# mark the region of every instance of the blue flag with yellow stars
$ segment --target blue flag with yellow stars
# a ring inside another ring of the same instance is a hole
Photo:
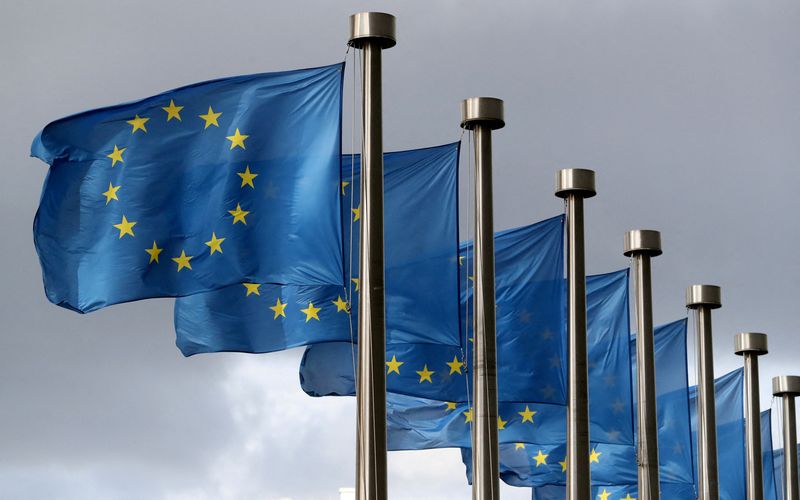
[[[719,476],[719,499],[723,500],[746,499],[745,421],[743,415],[743,369],[739,368],[715,380],[715,398],[718,466]],[[692,426],[693,452],[694,462],[697,463],[697,438],[696,434],[697,416],[696,399],[697,387],[693,385],[690,389],[691,414],[690,421]],[[695,482],[697,479],[697,471],[695,467]]]
[[[632,438],[630,422],[632,409],[630,405],[630,375],[627,364],[626,326],[622,318],[627,319],[627,271],[587,277],[587,286],[590,392],[594,397],[590,404],[591,412],[590,425],[599,447],[599,443],[628,443]],[[455,403],[390,394],[388,398],[387,413],[389,444],[390,449],[421,449],[443,447],[471,447],[470,430],[473,410],[464,402]],[[527,442],[561,446],[566,438],[566,400],[560,403],[542,402],[541,397],[527,400],[500,399],[498,406],[498,436],[501,446]],[[536,349],[516,353],[516,360],[510,356],[513,344],[507,345],[498,343],[498,351],[505,345],[506,360],[512,365],[525,360],[536,360],[538,356]],[[530,379],[527,383],[536,387],[540,381],[536,379]],[[547,360],[548,366],[554,367],[556,361]],[[621,359],[617,359],[616,350],[623,352]],[[498,379],[499,388],[504,385],[504,380]]]
[[[563,292],[562,235],[563,219],[559,216],[536,224],[498,233],[495,238],[498,347],[498,366],[501,379],[499,398],[508,401],[563,401],[565,384],[561,361],[564,351],[562,328]],[[462,244],[458,258],[449,267],[455,272],[460,271],[461,290],[453,290],[455,300],[460,300],[461,308],[453,311],[456,329],[460,329],[451,343],[414,342],[407,338],[386,344],[387,390],[392,393],[462,403],[467,401],[467,378],[470,356],[465,356],[471,344],[470,334],[464,326],[472,323],[467,311],[471,301],[471,268],[472,250],[470,244]],[[308,348],[301,364],[300,375],[303,389],[312,396],[354,394],[354,376],[350,344],[317,344]],[[519,363],[503,356],[518,356],[518,352],[529,352],[537,348],[543,362],[517,359]],[[540,385],[531,388],[530,379],[540,379]],[[387,294],[389,272],[387,268]]]
[[[655,331],[655,343],[657,383],[661,487],[666,498],[694,499],[693,469],[691,455],[691,439],[689,427],[689,407],[686,365],[686,319],[657,327]],[[559,442],[544,442],[540,439],[500,445],[500,471],[503,481],[516,486],[534,486],[533,499],[565,499],[566,446],[565,437]],[[604,437],[592,437],[590,460],[594,497],[609,500],[624,500],[629,494],[636,499],[637,469],[633,420],[625,422],[631,432],[626,439],[613,442]],[[595,421],[594,408],[609,406],[610,400],[594,393],[590,390],[590,418]],[[470,450],[466,448],[462,453],[470,475],[471,458]],[[627,395],[629,409],[632,405],[633,392]],[[635,361],[635,354],[631,351],[631,360]],[[563,417],[559,425],[565,426]]]
[[[48,124],[33,141],[31,154],[50,164],[34,223],[34,241],[41,263],[46,294],[50,302],[84,313],[117,303],[155,297],[183,296],[248,281],[304,285],[340,284],[343,280],[341,225],[339,205],[343,63],[318,68],[226,78],[191,85],[137,101],[76,114]]]
[[[459,142],[425,149],[386,153],[384,157],[385,255],[385,279],[387,344],[407,345],[411,342],[435,342],[444,348],[459,345],[458,312],[458,286],[457,179]],[[336,285],[318,285],[312,286],[247,283],[233,285],[216,291],[176,299],[174,318],[178,346],[184,355],[225,351],[260,353],[323,342],[349,341],[356,335],[357,301],[359,291],[358,252],[360,237],[360,156],[346,154],[342,159],[342,180],[339,186],[344,238],[345,281]]]

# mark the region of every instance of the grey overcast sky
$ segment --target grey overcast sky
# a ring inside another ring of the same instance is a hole
[[[762,360],[762,409],[773,404],[768,382],[773,375],[800,372],[798,188],[800,184],[800,4],[796,0],[550,1],[346,1],[270,2],[152,1],[5,1],[0,4],[0,155],[2,159],[0,265],[0,499],[335,499],[339,487],[352,485],[354,464],[354,399],[310,399],[300,392],[297,374],[299,350],[269,355],[217,354],[183,359],[174,345],[170,299],[119,305],[81,317],[46,302],[30,230],[47,166],[27,156],[32,138],[49,121],[74,112],[143,97],[174,87],[221,76],[323,65],[344,58],[348,14],[365,10],[389,11],[398,17],[398,45],[385,53],[385,142],[387,149],[405,149],[449,142],[459,138],[459,100],[474,95],[498,96],[506,101],[507,127],[495,134],[495,226],[500,230],[556,215],[563,207],[553,194],[554,171],[567,166],[596,169],[599,195],[587,203],[588,269],[597,274],[629,265],[622,255],[622,234],[632,228],[653,228],[663,231],[664,255],[653,261],[656,322],[666,322],[685,315],[683,289],[694,282],[722,285],[724,306],[713,317],[717,376],[741,365],[731,348],[735,331],[768,332],[771,354]],[[470,496],[457,450],[390,454],[390,491],[393,499],[462,499]],[[528,490],[505,487],[504,498],[529,498]],[[347,146],[353,107],[348,98],[344,113]]]

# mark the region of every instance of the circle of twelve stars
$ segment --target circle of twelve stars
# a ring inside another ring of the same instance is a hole
[[[119,231],[119,240],[126,236],[135,237],[133,229],[137,222],[128,220],[124,214],[120,223],[112,225]],[[242,133],[237,127],[234,134],[226,137],[230,144],[230,150],[237,148],[246,149],[245,142],[250,136]],[[211,126],[219,127],[218,119],[223,112],[215,112],[210,105],[207,113],[198,116],[204,121],[204,130]],[[251,172],[250,167],[246,166],[245,171],[236,173],[241,179],[241,188],[249,187],[255,190],[254,179],[260,174]],[[167,113],[166,118],[167,122],[172,120],[183,121],[180,113],[184,106],[178,106],[171,99],[169,105],[161,108]],[[147,133],[146,124],[151,118],[137,115],[132,119],[125,122],[132,126],[131,134],[141,131]],[[170,259],[177,264],[177,272],[187,269],[192,271],[191,262],[192,256],[181,250],[181,255]],[[251,213],[245,210],[237,203],[236,209],[227,211],[233,217],[232,224],[247,224],[246,217]],[[213,231],[211,239],[205,243],[209,248],[210,255],[223,252],[222,247],[225,237],[219,238]],[[124,163],[124,154],[127,148],[120,148],[115,144],[112,152],[106,155],[112,162],[112,169],[118,163]],[[149,264],[159,263],[159,258],[164,249],[158,247],[157,242],[153,241],[152,247],[143,250],[149,255]],[[108,190],[102,193],[108,205],[112,200],[119,201],[117,193],[122,186],[109,182]],[[299,310],[306,315],[305,321],[320,320],[318,314],[321,309],[309,301],[308,308]],[[445,363],[449,368],[449,375],[461,374],[466,364],[455,356],[453,361]],[[270,307],[274,314],[273,319],[286,318],[286,304],[278,298],[275,305]],[[397,360],[394,354],[390,361],[386,361],[387,369],[387,376],[393,373],[400,375],[400,368],[405,362]],[[420,383],[426,382],[433,383],[432,376],[436,372],[429,369],[426,363],[422,370],[416,371]],[[521,423],[534,423],[533,417],[538,412],[531,410],[527,404],[525,410],[517,413],[522,417]],[[350,313],[350,304],[339,296],[332,302],[336,307],[338,312]],[[246,296],[260,295],[260,283],[242,283],[246,290]],[[537,454],[532,457],[537,468],[542,465],[547,465],[548,454],[539,449]],[[589,462],[599,463],[602,453],[592,449]],[[472,407],[463,412],[466,425],[473,421]],[[360,206],[352,209],[354,223],[360,220],[361,210]],[[505,421],[498,414],[498,430],[504,430],[509,421]],[[599,500],[609,500],[610,493],[604,488],[598,496]],[[446,411],[457,410],[457,403],[446,402]],[[567,470],[566,458],[559,463],[563,473]],[[515,450],[525,450],[525,443],[515,443]],[[352,278],[356,292],[359,291],[359,278]],[[342,182],[341,192],[343,196],[350,182]],[[621,500],[637,500],[629,495]],[[458,265],[462,264],[461,257]]]

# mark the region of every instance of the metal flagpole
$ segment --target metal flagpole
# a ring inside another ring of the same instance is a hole
[[[660,232],[651,230],[634,230],[626,233],[624,240],[624,255],[631,257],[635,284],[637,321],[636,352],[638,403],[637,413],[638,419],[637,457],[638,465],[638,488],[640,500],[656,500],[660,499],[659,482],[655,377],[651,277],[651,257],[662,254]]]
[[[595,195],[595,172],[587,169],[563,169],[557,172],[555,195],[566,200],[567,266],[568,295],[569,397],[567,420],[567,500],[587,500],[591,499],[588,382],[588,374],[586,316],[586,283],[584,237],[584,199]]]
[[[784,492],[784,500],[800,500],[800,491],[798,487],[798,466],[795,397],[800,395],[800,376],[779,376],[772,379],[773,395],[782,397],[783,422],[784,468],[783,472]]]
[[[382,500],[387,498],[385,335],[384,272],[382,103],[382,89],[381,50],[395,46],[395,17],[386,13],[367,12],[350,15],[349,45],[361,49],[363,66],[363,105],[362,109],[363,135],[361,166],[361,195],[360,284],[358,330],[359,358],[356,390],[357,401],[356,499],[361,500]]]
[[[744,392],[745,400],[747,475],[747,500],[763,500],[763,481],[759,383],[758,356],[768,353],[767,334],[750,332],[737,334],[734,341],[736,354],[744,357]]]
[[[690,285],[686,291],[686,306],[694,310],[697,341],[697,414],[698,444],[697,442],[699,500],[719,500],[717,443],[716,434],[715,396],[712,337],[711,310],[721,307],[721,288],[713,285]]]
[[[503,100],[486,97],[476,97],[463,100],[461,106],[461,127],[473,131],[475,146],[475,224],[474,247],[474,315],[473,387],[474,395],[472,438],[473,450],[473,476],[472,499],[477,500],[494,500],[499,498],[499,488],[497,400],[496,336],[494,243],[492,189],[492,156],[491,131],[505,126]]]

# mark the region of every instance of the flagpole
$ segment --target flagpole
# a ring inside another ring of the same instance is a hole
[[[660,498],[659,484],[656,400],[652,306],[651,271],[651,257],[662,254],[660,232],[651,230],[634,230],[626,233],[624,240],[624,255],[631,257],[635,284],[637,321],[636,347],[638,418],[637,459],[638,463],[638,488],[640,500],[656,500]]]
[[[749,332],[737,334],[734,341],[736,354],[744,357],[744,392],[745,400],[747,475],[747,500],[763,500],[762,444],[761,439],[760,406],[759,383],[758,356],[768,353],[767,334]]]
[[[779,376],[772,379],[773,396],[782,397],[783,424],[784,468],[783,472],[784,492],[784,500],[800,500],[800,491],[798,487],[798,466],[795,397],[800,395],[800,376]]]
[[[488,97],[473,97],[461,102],[461,126],[474,133],[475,176],[474,294],[473,407],[472,446],[473,483],[472,500],[499,500],[499,475],[498,454],[496,336],[494,242],[492,188],[492,153],[491,132],[504,126],[504,108],[502,100]]]
[[[584,199],[595,196],[595,172],[587,169],[562,169],[557,172],[555,196],[566,199],[567,268],[568,296],[568,337],[569,359],[568,364],[569,400],[567,418],[567,500],[589,500],[591,496],[588,383],[588,365],[586,311],[586,284],[584,230]]]
[[[350,16],[349,44],[362,52],[363,74],[362,110],[363,134],[361,164],[361,193],[360,284],[358,330],[358,369],[356,389],[357,407],[356,498],[360,500],[383,500],[387,498],[385,331],[383,197],[382,87],[381,50],[395,46],[395,17],[389,14],[374,12],[362,12]]]
[[[697,341],[697,415],[698,443],[697,456],[699,500],[719,500],[717,443],[716,428],[715,395],[713,359],[711,310],[721,307],[721,288],[713,285],[690,285],[686,291],[686,307],[694,310]]]

